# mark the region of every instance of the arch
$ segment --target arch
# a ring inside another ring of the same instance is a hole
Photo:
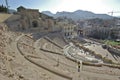
[[[33,20],[32,25],[34,28],[37,27],[38,27],[38,22],[36,21],[34,21]]]

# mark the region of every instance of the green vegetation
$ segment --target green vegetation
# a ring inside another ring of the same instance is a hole
[[[7,12],[7,8],[5,6],[1,5],[0,6],[0,12]]]
[[[105,57],[102,59],[104,63],[108,63],[113,64],[113,61]]]
[[[104,43],[108,45],[115,46],[120,45],[120,42],[118,42],[110,40],[105,40]]]

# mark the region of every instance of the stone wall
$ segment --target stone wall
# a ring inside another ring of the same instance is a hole
[[[39,10],[35,9],[27,9],[22,7],[21,9],[21,6],[16,14],[14,14],[5,21],[9,27],[11,29],[9,30],[20,31],[26,31],[41,32],[49,32],[53,31],[54,23],[54,19],[47,17],[41,17],[42,14],[39,13]]]
[[[118,49],[116,49],[112,47],[108,47],[108,51],[112,53],[120,56],[120,50]]]

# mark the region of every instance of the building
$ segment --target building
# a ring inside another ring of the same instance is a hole
[[[83,36],[88,37],[90,37],[98,39],[107,39],[110,35],[110,28],[104,27],[92,27],[90,28],[84,28],[83,31]]]
[[[112,39],[120,39],[120,27],[113,27],[111,30],[111,35]]]
[[[27,9],[21,6],[17,8],[17,13],[12,15],[7,21],[6,19],[6,22],[10,28],[12,30],[16,30],[14,31],[18,30],[21,31],[19,30],[23,31],[27,31],[40,32],[49,32],[53,30],[54,22],[54,20],[50,17],[46,15],[39,13],[39,10],[37,9]]]
[[[77,36],[76,25],[67,23],[68,22],[64,22],[60,24],[64,25],[61,27],[63,35],[67,38],[72,39],[72,38],[76,38]]]

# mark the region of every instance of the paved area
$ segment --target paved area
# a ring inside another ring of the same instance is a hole
[[[87,43],[83,46],[87,48],[88,48],[93,51],[97,53],[98,54],[100,54],[104,57],[108,57],[106,58],[110,59],[114,62],[118,63],[120,61],[120,57],[118,55],[116,60],[115,56],[114,58],[114,54],[113,56],[107,49],[103,49],[101,44],[99,44],[99,45],[94,43],[94,44]]]
[[[77,60],[80,61],[86,62],[97,63],[99,64],[100,62],[100,64],[104,62],[96,58],[95,57],[95,56],[88,52],[86,52],[82,49],[80,49],[71,43],[70,44],[65,46],[63,50],[65,55],[67,56],[65,57],[68,57],[77,61]]]

